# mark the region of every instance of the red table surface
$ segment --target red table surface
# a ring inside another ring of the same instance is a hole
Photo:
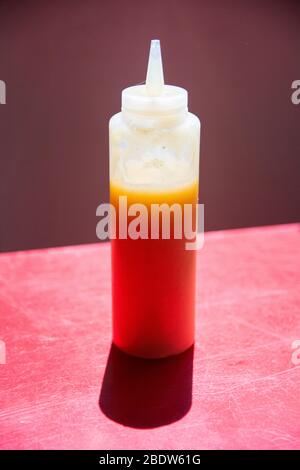
[[[199,252],[198,273],[197,333],[195,348],[179,356],[162,360],[145,360],[132,358],[111,347],[110,244],[101,244],[2,254],[0,258],[0,339],[6,343],[6,364],[0,365],[1,382],[0,401],[0,448],[5,449],[227,449],[285,449],[300,448],[300,368],[292,359],[292,343],[300,338],[300,293],[299,288],[300,234],[298,225],[289,225],[211,233],[206,234],[204,249]]]

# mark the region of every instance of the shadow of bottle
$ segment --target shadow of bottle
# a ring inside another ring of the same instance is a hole
[[[152,428],[162,426],[178,420],[184,416],[190,409],[192,401],[192,380],[194,347],[178,355],[162,359],[145,359],[129,356],[112,344],[108,359],[100,394],[99,403],[100,408],[106,416],[118,423],[135,428]]]

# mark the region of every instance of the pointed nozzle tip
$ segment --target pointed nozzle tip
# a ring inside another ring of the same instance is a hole
[[[150,55],[157,57],[161,56],[161,52],[160,41],[159,39],[152,39],[150,45]]]
[[[162,61],[161,53],[160,40],[156,39],[151,40],[149,56],[147,72],[146,83],[146,89],[147,93],[151,96],[156,96],[162,93],[164,86],[164,79]]]

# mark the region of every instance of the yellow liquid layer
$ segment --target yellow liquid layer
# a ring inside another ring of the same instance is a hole
[[[140,189],[140,188],[132,186],[124,186],[114,182],[110,182],[110,201],[117,209],[118,205],[118,200],[119,196],[127,196],[127,201],[128,205],[136,203],[141,203],[149,206],[152,204],[160,204],[165,203],[170,204],[179,203],[177,204],[197,203],[198,197],[198,181],[193,181],[192,183],[176,187],[164,188],[149,187]]]

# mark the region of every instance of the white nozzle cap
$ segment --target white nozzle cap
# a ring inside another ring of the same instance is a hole
[[[162,61],[160,43],[160,41],[156,39],[151,41],[148,63],[146,82],[146,91],[149,96],[155,96],[159,95],[163,92],[164,86],[164,79]]]
[[[127,111],[135,113],[154,115],[159,115],[170,114],[177,112],[187,111],[188,94],[184,88],[164,84],[164,78],[161,54],[160,41],[156,39],[151,41],[147,73],[146,84],[134,86],[127,88],[122,91],[122,111]]]

